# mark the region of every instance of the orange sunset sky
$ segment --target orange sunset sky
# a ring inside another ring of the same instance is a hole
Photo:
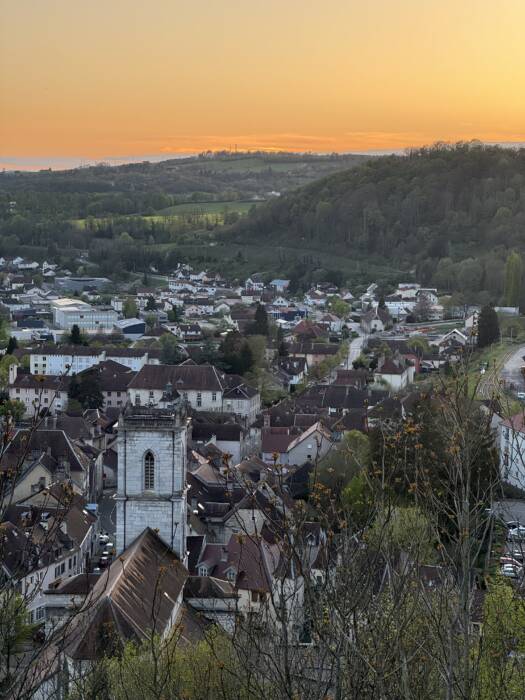
[[[94,158],[186,153],[227,147],[327,151],[395,149],[442,140],[475,139],[509,142],[525,141],[525,0],[223,0],[0,0],[0,163],[65,158]]]

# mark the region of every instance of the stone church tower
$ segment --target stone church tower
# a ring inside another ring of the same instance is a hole
[[[147,527],[158,530],[160,536],[175,552],[183,563],[186,558],[186,462],[187,427],[185,404],[179,399],[166,408],[128,406],[119,419],[118,434],[118,484],[116,497],[117,519],[116,549],[118,556]]]

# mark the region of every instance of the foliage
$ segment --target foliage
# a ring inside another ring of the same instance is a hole
[[[148,296],[145,308],[146,311],[153,311],[157,310],[157,304],[154,297],[150,295],[151,296]]]
[[[490,700],[501,697],[511,700],[522,700],[525,680],[525,668],[523,662],[525,651],[525,604],[522,598],[517,596],[512,587],[505,581],[496,579],[486,596],[483,608],[483,625],[479,648],[480,653],[478,687],[480,700]]]
[[[0,607],[0,690],[11,680],[12,663],[16,654],[22,651],[25,643],[29,641],[37,626],[27,623],[27,610],[26,603],[23,597],[12,589],[2,592],[2,601]]]
[[[76,324],[74,324],[71,329],[69,336],[69,342],[74,345],[88,345],[80,330],[79,326]]]
[[[435,558],[434,534],[431,521],[426,513],[416,506],[392,507],[384,509],[378,514],[372,527],[367,531],[366,538],[369,544],[374,548],[385,548],[391,552],[396,553],[403,552],[412,556],[415,560],[429,564],[433,562]]]
[[[132,297],[128,297],[125,301],[123,305],[123,314],[126,319],[131,318],[136,318],[138,313],[137,305],[135,301]]]
[[[17,399],[5,401],[0,407],[0,415],[5,417],[9,417],[16,423],[20,421],[23,417],[26,411],[25,404],[21,401]]]
[[[268,336],[269,332],[269,326],[267,314],[265,309],[263,305],[257,304],[256,308],[254,321],[247,326],[246,333],[248,335],[255,335]]]
[[[481,309],[478,319],[478,327],[477,344],[479,348],[485,347],[499,340],[500,335],[498,315],[492,306],[488,305]]]
[[[104,399],[100,386],[100,382],[96,371],[88,369],[78,375],[74,375],[71,379],[68,392],[68,398],[79,402],[83,409],[98,409],[103,407]]]
[[[226,335],[220,347],[220,358],[219,363],[227,372],[242,375],[249,371],[253,368],[254,362],[253,352],[248,341],[241,336],[238,332],[232,331]]]
[[[12,336],[10,336],[7,346],[6,351],[6,355],[11,355],[14,351],[14,350],[18,348],[18,343],[16,338]]]
[[[174,365],[179,364],[184,360],[186,356],[181,350],[180,344],[175,336],[169,332],[160,337],[159,341],[161,348],[161,363],[164,364]]]
[[[523,268],[521,255],[514,250],[508,255],[505,268],[504,306],[515,307],[520,305],[522,298],[522,290]]]
[[[332,313],[340,318],[346,318],[350,312],[351,308],[349,304],[342,299],[336,296],[329,297],[328,306],[328,310]]]
[[[408,271],[415,266],[417,281],[449,291],[463,292],[469,301],[476,302],[481,291],[489,293],[486,302],[498,299],[503,293],[505,260],[510,249],[524,250],[525,207],[522,192],[525,181],[525,149],[515,151],[482,145],[461,143],[454,145],[441,144],[413,151],[404,156],[388,156],[370,160],[358,167],[318,181],[257,209],[233,227],[230,236],[233,241],[255,240],[270,245],[297,245],[303,251],[314,251],[328,247],[341,256],[351,255],[363,264],[371,264],[378,259],[388,260],[390,266]]]
[[[342,490],[348,485],[351,480],[363,470],[368,470],[370,459],[370,445],[368,436],[358,430],[352,430],[345,434],[337,448],[331,451],[320,461],[315,478],[332,492],[338,498]]]

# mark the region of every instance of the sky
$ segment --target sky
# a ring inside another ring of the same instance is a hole
[[[0,0],[0,167],[43,167],[83,161],[140,159],[165,157],[225,148],[333,152],[394,150],[436,142],[477,139],[493,142],[525,142],[525,0],[251,0],[15,0]]]

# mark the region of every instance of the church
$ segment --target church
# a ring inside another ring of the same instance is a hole
[[[182,397],[165,404],[166,408],[128,405],[120,418],[118,428],[118,478],[116,498],[117,524],[116,546],[118,556],[148,527],[157,532],[161,538],[177,555],[182,563],[186,562],[186,472],[187,424],[186,406]]]

